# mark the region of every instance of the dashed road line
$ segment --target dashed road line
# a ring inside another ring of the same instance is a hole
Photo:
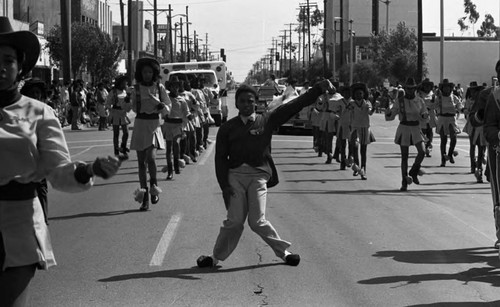
[[[163,262],[170,243],[174,236],[182,218],[182,214],[178,213],[172,217],[167,225],[159,242],[150,262],[149,266],[161,266]]]

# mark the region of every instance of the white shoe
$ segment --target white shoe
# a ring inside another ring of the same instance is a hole
[[[160,189],[157,185],[153,184],[150,189],[150,194],[154,196],[157,196],[162,193],[161,187]]]
[[[178,161],[180,169],[181,168],[185,168],[186,164],[186,163],[183,159],[179,159]]]
[[[144,198],[144,196],[146,193],[146,189],[142,188],[143,189],[139,188],[135,191],[134,192],[134,200],[138,202],[138,203],[142,203]]]
[[[191,163],[192,162],[190,157],[188,155],[184,154],[183,157],[183,159],[186,165]]]

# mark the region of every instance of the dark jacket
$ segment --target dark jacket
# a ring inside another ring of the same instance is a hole
[[[245,125],[239,115],[231,119],[222,125],[217,134],[216,142],[215,165],[217,179],[221,189],[228,186],[228,177],[229,169],[236,168],[245,163],[249,165],[262,170],[270,174],[271,178],[268,182],[268,187],[272,187],[278,183],[278,176],[271,155],[271,140],[273,132],[280,126],[305,107],[313,104],[322,92],[320,88],[313,87],[306,93],[279,107],[268,113],[260,114],[256,114],[255,121],[249,121]]]
[[[493,94],[493,86],[480,92],[479,101],[480,105],[484,105],[484,134],[487,141],[489,145],[494,146],[498,146],[499,142],[499,138],[498,134],[500,130],[500,101],[495,101]]]

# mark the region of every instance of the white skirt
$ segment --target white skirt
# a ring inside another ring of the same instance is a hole
[[[40,269],[47,269],[51,266],[56,265],[48,229],[44,219],[44,214],[40,203],[38,197],[29,200],[9,201],[0,201],[0,232],[2,236],[5,253],[5,259],[3,267],[0,269],[4,270],[9,267],[16,267],[37,264]]]

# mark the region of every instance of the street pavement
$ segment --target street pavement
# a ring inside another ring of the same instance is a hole
[[[302,260],[298,267],[287,267],[247,225],[236,251],[216,269],[198,269],[195,261],[200,254],[210,254],[225,213],[214,169],[214,142],[200,157],[197,163],[188,165],[171,181],[165,181],[166,174],[159,173],[159,184],[163,191],[160,201],[147,212],[138,212],[139,204],[133,201],[133,192],[138,186],[136,154],[132,153],[115,177],[108,180],[97,179],[93,188],[86,193],[68,194],[49,189],[49,225],[58,266],[37,273],[31,286],[30,306],[489,306],[500,306],[500,277],[498,251],[493,248],[495,233],[489,183],[478,184],[469,172],[468,140],[464,133],[458,138],[456,163],[442,168],[436,151],[422,163],[425,172],[420,185],[410,185],[408,192],[400,192],[400,164],[399,147],[392,142],[398,121],[385,122],[382,114],[374,114],[371,119],[376,142],[368,146],[367,180],[363,181],[350,170],[341,171],[337,162],[329,165],[313,151],[311,136],[290,134],[273,136],[273,154],[280,177],[280,185],[269,190],[267,216],[282,238],[292,242],[291,251],[301,254]],[[86,128],[81,132],[64,129],[73,160],[92,161],[96,156],[112,154],[112,132]],[[165,165],[164,151],[158,151],[158,170]],[[417,152],[413,147],[410,151],[410,166]],[[210,138],[214,141],[217,128],[211,127]],[[434,148],[439,148],[439,138],[435,137]],[[231,95],[227,105],[234,105]]]

